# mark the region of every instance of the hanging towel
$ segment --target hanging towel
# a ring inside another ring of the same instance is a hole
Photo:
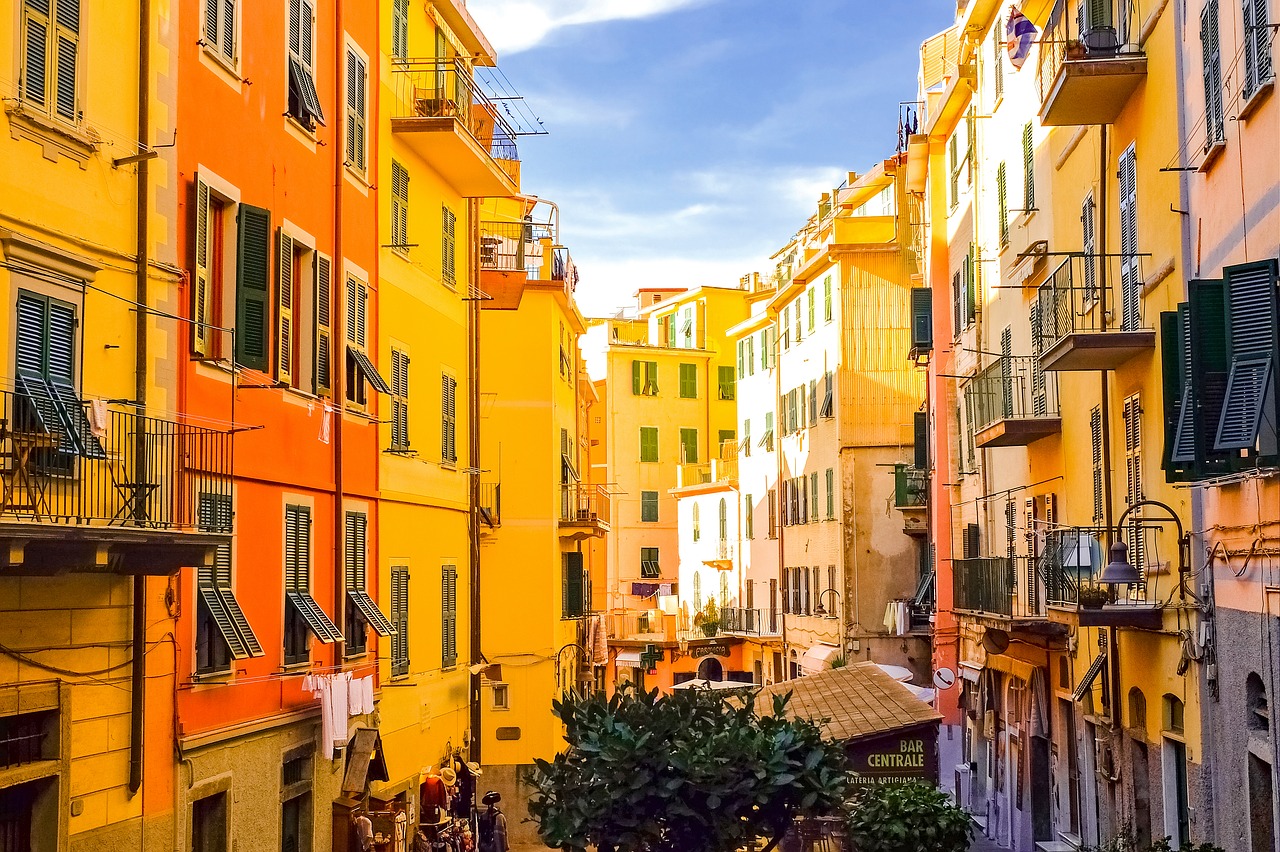
[[[883,622],[887,632],[891,635],[898,635],[897,614],[897,610],[895,602],[891,601],[887,604]]]
[[[1044,669],[1037,667],[1031,671],[1028,693],[1029,706],[1028,710],[1029,732],[1031,736],[1045,737],[1049,735],[1047,720],[1047,711],[1048,703],[1045,674]]]
[[[659,583],[658,594],[661,596],[669,596],[673,594],[673,588],[674,584],[670,583]]]
[[[330,444],[330,438],[332,414],[334,409],[330,404],[326,402],[323,407],[320,426],[319,439],[323,444]]]
[[[375,711],[374,700],[374,680],[372,674],[361,679],[363,698],[364,713],[371,713]]]
[[[631,595],[646,598],[656,595],[659,590],[659,584],[635,582],[631,584]]]
[[[895,613],[897,630],[895,635],[907,635],[910,630],[910,609],[909,602],[905,600],[899,600],[895,602]]]
[[[107,401],[103,399],[92,399],[89,404],[88,415],[89,431],[95,438],[103,438],[109,430],[110,416]]]
[[[349,678],[347,682],[348,710],[348,714],[352,716],[359,715],[366,712],[363,705],[363,693],[360,681],[354,678]]]

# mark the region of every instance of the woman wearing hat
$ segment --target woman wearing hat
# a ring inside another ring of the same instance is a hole
[[[479,830],[479,852],[508,852],[509,848],[505,816],[497,806],[501,799],[500,793],[493,791],[489,791],[482,797],[482,802],[487,808],[480,813],[477,821]]]

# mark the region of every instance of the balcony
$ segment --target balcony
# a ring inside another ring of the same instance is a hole
[[[1142,18],[1138,5],[1128,0],[1089,0],[1085,9],[1067,8],[1066,0],[1058,0],[1051,20],[1040,41],[1037,74],[1041,123],[1047,126],[1103,125],[1114,123],[1136,88],[1146,79],[1147,59],[1137,40]]]
[[[1141,290],[1143,282],[1142,255],[1070,255],[1038,289],[1036,316],[1038,329],[1032,329],[1044,371],[1093,371],[1117,369],[1137,355],[1152,351],[1155,345],[1155,331],[1145,322]],[[1110,281],[1119,282],[1119,288],[1112,288]]]
[[[1163,625],[1163,606],[1156,585],[1158,579],[1144,558],[1144,549],[1139,547],[1134,563],[1143,566],[1148,581],[1134,586],[1114,588],[1102,585],[1096,580],[1104,564],[1105,545],[1110,532],[1104,527],[1073,527],[1048,532],[1046,536],[1044,553],[1041,558],[1041,569],[1049,618],[1053,621],[1080,627],[1124,627],[1159,631]],[[1156,543],[1155,537],[1162,534],[1161,527],[1137,524],[1131,530],[1152,546]]]
[[[977,447],[1027,446],[1034,441],[1061,432],[1061,419],[1058,406],[1056,375],[1044,373],[1038,358],[1030,357],[1001,357],[977,374],[966,391],[966,396],[973,394],[975,438]]]
[[[927,533],[927,525],[929,481],[927,472],[903,463],[893,464],[894,488],[894,508],[903,513],[905,535],[922,536]]]
[[[1043,621],[1046,617],[1043,585],[1035,570],[1032,560],[1024,556],[957,559],[953,561],[954,610],[975,616],[1008,621]]]
[[[47,384],[37,388],[19,382],[28,392],[0,392],[0,544],[8,572],[33,574],[85,570],[105,570],[128,574],[168,575],[183,567],[208,564],[217,546],[229,542],[230,513],[197,520],[198,506],[211,500],[229,504],[232,437],[228,433],[140,415],[130,409],[111,408],[97,413],[70,395],[49,396]]]
[[[751,636],[781,636],[781,610],[725,607],[720,610],[720,631],[725,634]]]
[[[725,459],[714,459],[708,462],[680,464],[677,469],[677,488],[733,482],[738,479],[738,462],[736,457]],[[730,451],[726,443],[726,449],[721,452],[727,455],[736,454],[736,447]]]
[[[483,482],[479,483],[479,497],[477,505],[477,513],[481,522],[481,532],[491,531],[501,526],[501,484],[494,482]]]
[[[676,620],[674,615],[670,616],[652,612],[615,612],[606,615],[606,627],[608,638],[617,641],[634,641],[657,642],[675,641]]]
[[[393,91],[391,128],[409,148],[421,157],[464,197],[510,197],[519,191],[520,167],[515,131],[507,121],[502,110],[478,85],[469,64],[462,60],[413,59],[394,63],[392,70]]]
[[[581,539],[595,537],[603,537],[610,529],[610,495],[603,486],[579,483],[562,486],[560,519],[559,523],[561,535],[573,539]]]

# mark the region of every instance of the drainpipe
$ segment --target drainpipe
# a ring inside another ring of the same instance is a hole
[[[147,364],[149,200],[149,162],[144,159],[137,163],[136,181],[135,356],[135,400],[138,423],[135,452],[135,481],[143,481],[138,475],[145,470],[147,375]],[[129,753],[129,792],[131,797],[141,790],[143,767],[146,612],[146,575],[138,574],[133,579],[130,748]],[[139,0],[139,54],[137,139],[140,150],[149,146],[150,66],[150,0]],[[135,517],[143,510],[143,492],[135,491]]]
[[[775,314],[774,326],[777,332],[772,342],[775,379],[775,392],[774,409],[780,414],[775,420],[774,438],[776,449],[775,457],[776,463],[775,497],[777,503],[774,517],[777,524],[778,575],[780,581],[785,576],[784,519],[783,503],[786,497],[783,476],[784,471],[782,442],[783,428],[780,403],[782,391],[780,353],[782,329]],[[790,680],[790,664],[787,626],[788,602],[791,587],[789,583],[779,582],[783,598],[780,609],[783,668],[782,680]],[[775,683],[779,682],[779,675],[775,671]]]
[[[332,568],[334,583],[333,614],[336,623],[343,623],[345,611],[345,593],[342,568],[345,537],[343,504],[345,499],[343,453],[345,394],[345,357],[340,361],[333,357],[335,343],[331,334],[330,379],[332,398],[332,426],[334,478]],[[335,144],[330,150],[334,166],[334,183],[333,256],[336,261],[344,259],[343,244],[343,160]],[[336,317],[344,317],[345,279],[345,264],[339,264],[343,271],[339,282],[330,281],[331,299],[336,299]],[[339,38],[335,40],[335,70],[344,68],[344,40]],[[334,90],[336,103],[343,103],[344,94],[341,73],[335,72]],[[340,31],[344,19],[343,0],[335,2],[335,31]],[[345,649],[335,647],[334,665],[341,664]],[[339,345],[343,337],[338,335]]]
[[[480,316],[478,255],[480,199],[468,199],[468,277],[469,291],[467,295],[468,336],[468,502],[469,506],[468,543],[470,586],[470,657],[472,667],[483,663],[481,624],[481,575],[478,513],[480,482],[480,369],[479,362]],[[482,764],[481,673],[470,673],[470,759]]]

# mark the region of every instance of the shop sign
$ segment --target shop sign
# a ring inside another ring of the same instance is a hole
[[[856,778],[855,783],[864,786],[919,781],[938,783],[937,726],[933,725],[884,736],[851,742],[847,745],[847,752]]]
[[[710,656],[728,657],[730,653],[728,646],[722,644],[714,643],[709,645],[697,646],[691,646],[688,651],[689,656],[695,658]]]

